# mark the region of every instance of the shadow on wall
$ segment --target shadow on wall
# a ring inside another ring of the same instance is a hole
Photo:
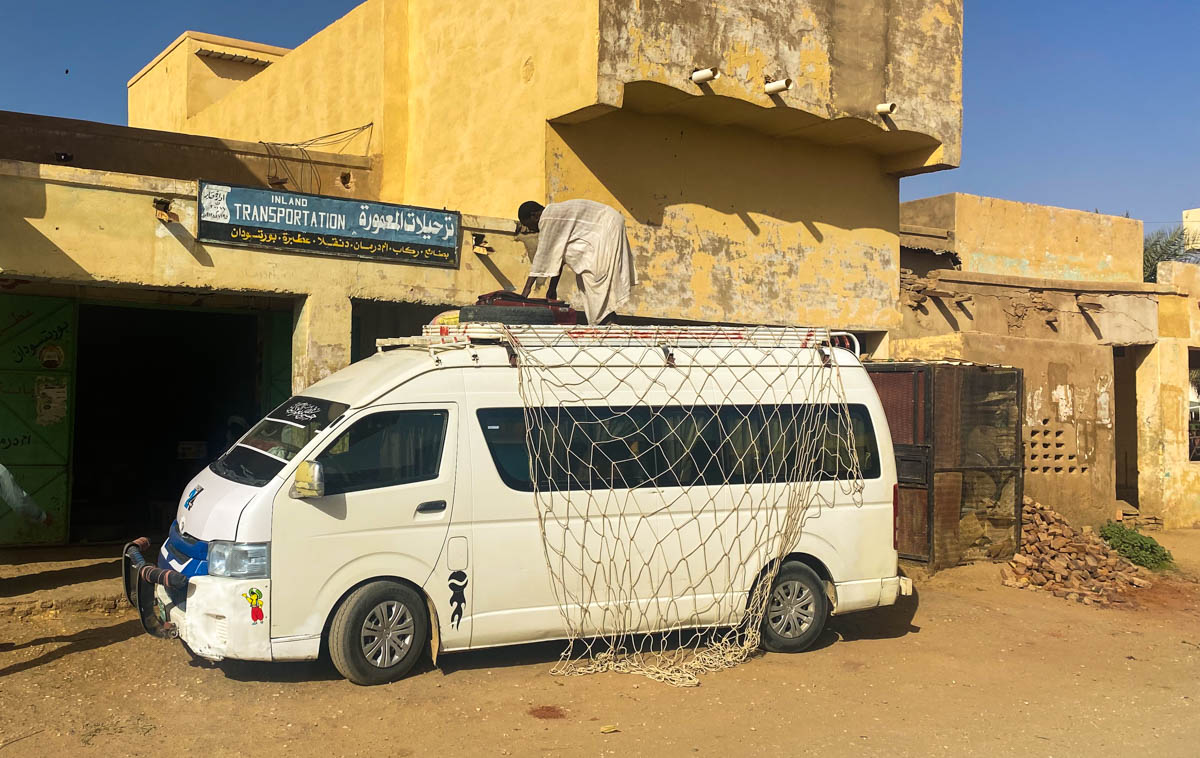
[[[738,216],[754,236],[761,232],[748,214],[768,216],[786,224],[803,223],[818,242],[823,240],[816,223],[849,230],[870,228],[897,231],[898,180],[883,173],[877,157],[863,150],[814,144],[795,139],[776,138],[739,127],[706,125],[674,117],[652,116],[618,111],[581,124],[551,124],[551,128],[572,155],[553,155],[550,187],[561,189],[562,198],[579,196],[578,172],[592,175],[635,220],[650,226],[662,226],[668,207],[697,204],[722,214]]]
[[[640,278],[654,286],[636,288],[630,311],[639,315],[740,323],[832,323],[863,328],[878,328],[895,314],[898,243],[898,179],[883,172],[877,156],[860,149],[841,148],[773,137],[735,126],[718,127],[677,118],[618,111],[581,124],[550,124],[548,178],[551,200],[586,197],[618,206],[637,222],[628,228]]]
[[[10,176],[0,176],[0,294],[17,291],[27,276],[62,279],[74,282],[89,281],[94,278],[32,224],[29,219],[44,219],[47,211],[46,185],[42,181],[22,179]]]

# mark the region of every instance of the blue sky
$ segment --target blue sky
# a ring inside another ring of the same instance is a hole
[[[902,200],[955,191],[1132,216],[1145,220],[1147,231],[1179,223],[1182,209],[1200,207],[1200,3],[1192,0],[1096,0],[967,0],[964,27],[964,144],[960,169],[906,179],[901,182]]]
[[[964,66],[964,143],[961,169],[906,179],[900,184],[903,199],[957,191],[1119,214],[1126,212],[1147,222],[1147,230],[1177,223],[1183,208],[1200,207],[1200,34],[1200,4],[1189,0],[1156,0],[1144,4],[1109,0],[966,0]],[[0,49],[0,108],[115,123],[125,122],[125,82],[185,28],[293,47],[359,3],[355,0],[259,0],[164,3],[87,0],[0,0],[0,27],[5,33]]]

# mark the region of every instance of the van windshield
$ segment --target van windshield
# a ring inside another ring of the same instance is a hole
[[[212,471],[223,478],[257,487],[265,485],[306,445],[322,430],[342,415],[349,408],[347,404],[311,397],[295,396],[272,411],[229,450],[210,465]]]

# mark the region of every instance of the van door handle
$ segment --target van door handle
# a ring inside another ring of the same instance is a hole
[[[435,513],[445,511],[447,503],[443,500],[425,502],[417,506],[416,511],[418,513]]]

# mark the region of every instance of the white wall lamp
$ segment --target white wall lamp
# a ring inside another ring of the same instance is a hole
[[[875,112],[881,116],[887,116],[895,113],[898,107],[895,102],[883,102],[885,103],[880,103],[875,106]]]
[[[697,85],[701,85],[713,81],[721,76],[720,70],[714,67],[708,68],[701,68],[693,70],[690,76],[691,82]]]
[[[764,90],[767,95],[777,95],[789,90],[792,88],[793,82],[790,78],[785,78],[774,80],[767,77]]]

